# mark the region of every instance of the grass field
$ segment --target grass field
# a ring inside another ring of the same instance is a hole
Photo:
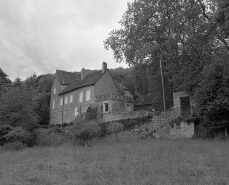
[[[146,185],[169,184],[174,185],[178,184],[187,185],[191,184],[195,185],[199,184],[204,185],[229,185],[229,142],[211,141],[183,140],[132,140],[130,141],[101,141],[93,144],[93,147],[79,147],[70,145],[66,145],[55,147],[38,147],[30,148],[20,151],[0,151],[0,185],[53,185],[107,185],[111,184]]]

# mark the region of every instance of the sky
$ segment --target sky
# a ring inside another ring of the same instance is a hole
[[[19,0],[0,0],[0,67],[8,76],[12,80],[19,77],[23,80],[35,73],[38,75],[50,73],[55,73],[56,69],[68,71],[79,71],[83,68],[90,69],[101,69],[103,61],[107,62],[108,68],[125,67],[129,67],[124,63],[116,63],[114,58],[112,50],[104,50],[103,41],[107,38],[109,33],[114,29],[120,28],[119,22],[123,14],[127,8],[127,2],[132,2],[135,0]]]

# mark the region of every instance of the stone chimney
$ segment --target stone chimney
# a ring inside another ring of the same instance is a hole
[[[84,79],[87,74],[87,70],[84,68],[82,68],[81,71],[81,81]]]
[[[104,73],[107,69],[107,64],[108,63],[104,62],[102,64],[102,73]]]

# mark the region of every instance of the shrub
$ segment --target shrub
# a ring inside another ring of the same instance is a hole
[[[73,137],[75,142],[81,145],[83,145],[88,144],[86,145],[90,146],[89,141],[90,140],[93,138],[95,138],[100,133],[100,129],[99,125],[95,122],[89,121],[90,122],[85,122],[81,119],[78,119],[78,123],[76,119],[76,123],[73,126],[72,133],[73,131]]]
[[[118,133],[123,130],[124,127],[123,124],[122,124],[118,122],[113,122],[108,125],[108,129],[109,133],[114,133],[117,141],[118,138]]]
[[[124,125],[118,122],[113,122],[108,125],[108,129],[109,133],[117,133],[123,130],[124,127],[122,126]]]
[[[109,123],[107,122],[101,122],[103,123],[99,123],[100,128],[100,132],[99,136],[101,137],[105,137],[108,133],[108,127]]]
[[[0,146],[3,146],[6,141],[5,137],[4,136],[10,132],[10,131],[14,128],[8,125],[0,125]]]
[[[27,131],[21,127],[14,127],[16,128],[12,128],[14,129],[12,130],[7,134],[4,137],[7,141],[12,142],[17,142],[15,141],[22,142],[24,144],[28,145],[27,146],[31,144],[32,143],[34,138],[32,133],[31,133]]]
[[[36,133],[36,145],[42,146],[46,146],[59,145],[67,142],[69,138],[65,133],[64,131],[57,127],[53,127],[55,128],[45,129],[37,129],[35,133]]]
[[[3,148],[6,150],[12,150],[16,151],[24,149],[24,148],[27,146],[23,144],[23,143],[19,141],[15,141],[13,142],[9,142],[5,144]]]

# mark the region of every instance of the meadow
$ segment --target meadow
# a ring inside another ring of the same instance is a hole
[[[0,184],[3,185],[108,185],[112,184],[117,185],[172,185],[199,185],[225,185],[229,184],[229,143],[225,141],[178,140],[164,140],[146,139],[148,140],[110,141],[100,141],[94,142],[92,147],[81,147],[70,144],[66,144],[59,146],[39,147],[27,148],[21,151],[6,151],[0,150]]]

